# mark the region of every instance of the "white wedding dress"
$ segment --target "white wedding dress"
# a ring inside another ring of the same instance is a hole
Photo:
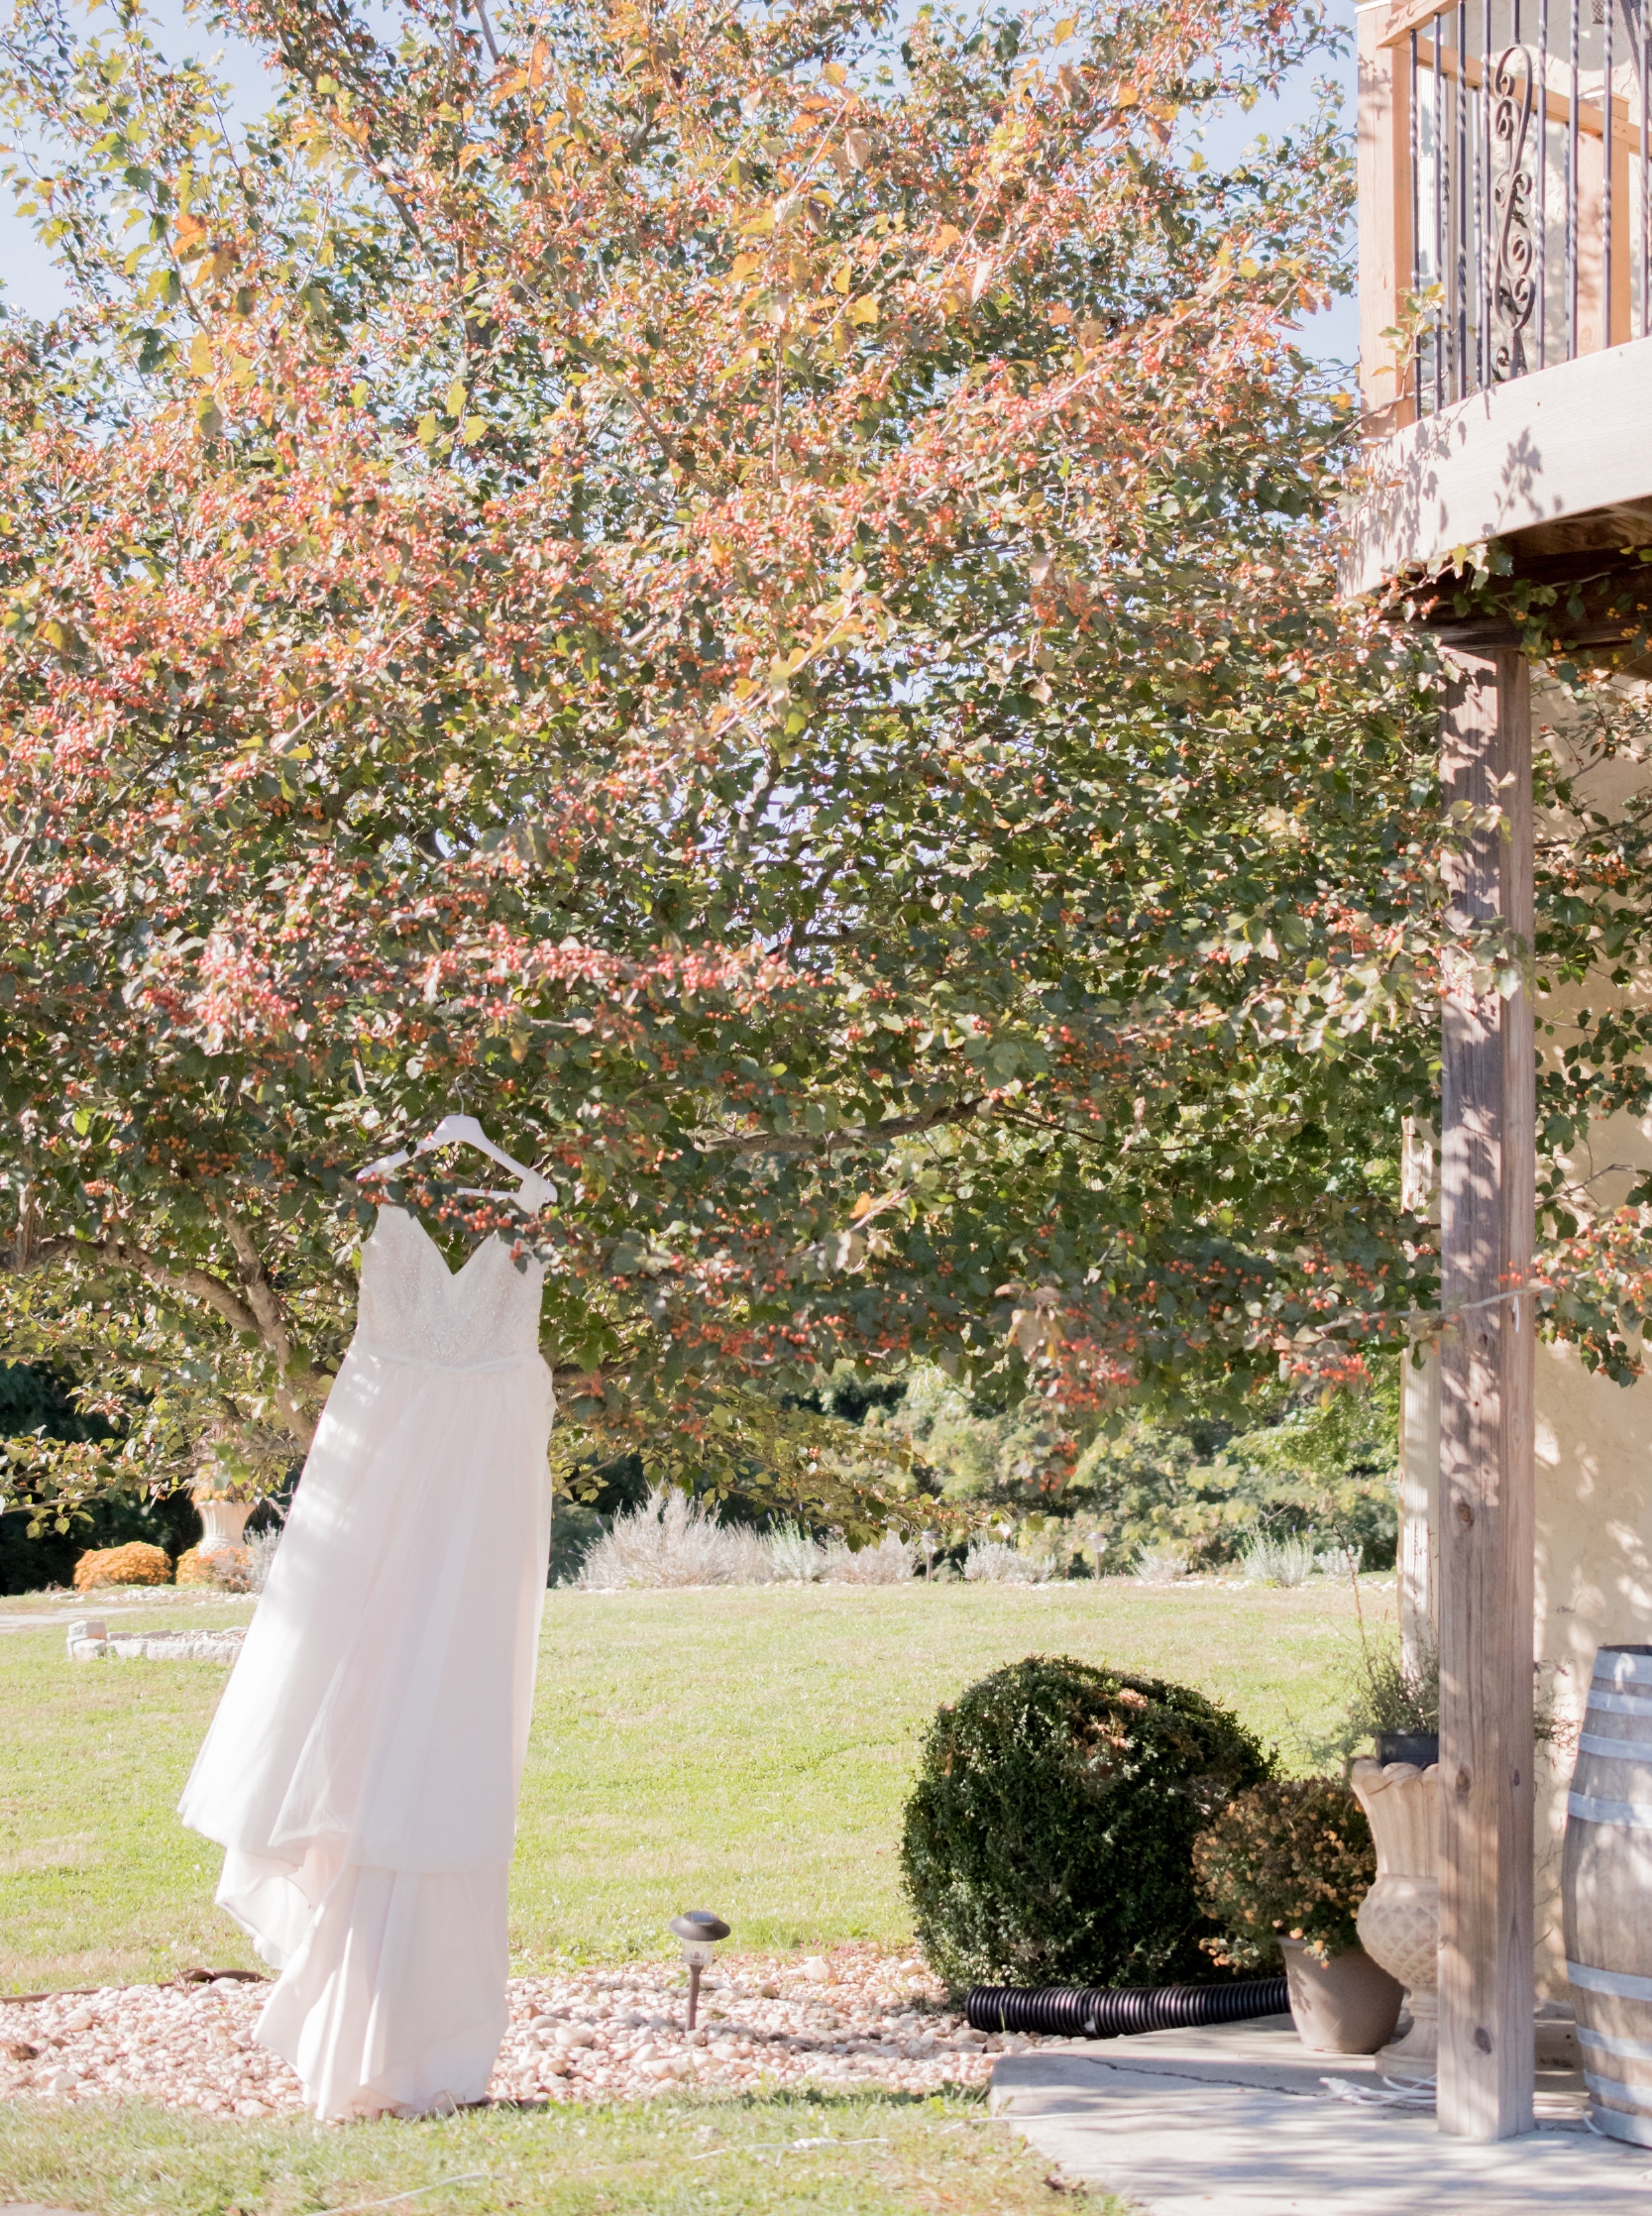
[[[546,1445],[553,1411],[549,1375],[537,1351],[542,1267],[518,1267],[496,1237],[454,1274],[416,1219],[385,1207],[363,1251],[358,1330],[326,1404],[264,1596],[178,1808],[184,1823],[227,1848],[218,1898],[279,1974],[258,2024],[258,2041],[292,2063],[319,2117],[334,2119],[461,2104],[483,2097],[507,2021],[507,1885],[551,1535]]]

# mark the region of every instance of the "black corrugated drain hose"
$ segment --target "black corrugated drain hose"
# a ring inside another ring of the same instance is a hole
[[[968,2024],[978,2031],[1106,2038],[1172,2029],[1196,2028],[1237,2022],[1284,2012],[1288,2006],[1287,1980],[1279,1976],[1207,1986],[1176,1984],[1154,1988],[1046,1987],[1025,1989],[979,1986],[969,1989],[964,2007]]]

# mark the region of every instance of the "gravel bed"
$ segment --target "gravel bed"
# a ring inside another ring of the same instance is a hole
[[[713,2091],[772,2090],[806,2084],[928,2093],[945,2084],[983,2085],[995,2051],[1024,2050],[1041,2042],[984,2036],[968,2029],[921,1962],[853,1946],[803,1961],[745,1957],[717,1966],[703,1984],[699,2029],[685,2032],[686,1975],[679,1965],[656,1964],[510,1980],[511,2020],[488,2093],[497,2103],[629,2099],[691,2085]],[[253,2032],[264,1997],[260,1984],[223,1979],[202,1985],[117,1988],[0,2005],[0,2098],[67,2102],[133,2097],[224,2116],[263,2117],[303,2107],[299,2084],[284,2062],[254,2045]]]

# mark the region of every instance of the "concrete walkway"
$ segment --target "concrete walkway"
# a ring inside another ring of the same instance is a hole
[[[1574,2068],[1539,2072],[1538,2131],[1518,2141],[1481,2147],[1441,2136],[1431,2113],[1408,2113],[1336,2099],[1322,2081],[1330,2076],[1370,2094],[1385,2090],[1380,2075],[1366,2058],[1310,2054],[1284,2017],[1202,2032],[1154,2034],[1103,2042],[1072,2042],[999,2059],[993,2071],[991,2107],[1063,2172],[1133,2200],[1149,2216],[1648,2216],[1652,2209],[1652,2153],[1601,2140],[1587,2129],[1582,2077]]]

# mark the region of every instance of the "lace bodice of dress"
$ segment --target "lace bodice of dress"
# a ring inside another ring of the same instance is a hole
[[[366,1352],[400,1361],[453,1369],[515,1361],[537,1354],[543,1269],[535,1260],[520,1268],[512,1261],[508,1245],[496,1236],[477,1248],[459,1272],[450,1271],[441,1253],[417,1220],[403,1210],[385,1206],[363,1251],[357,1342]]]

